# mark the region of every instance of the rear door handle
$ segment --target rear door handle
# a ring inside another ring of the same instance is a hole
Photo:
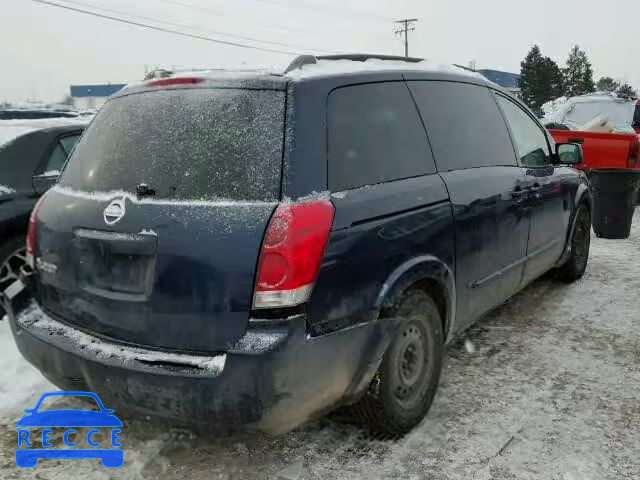
[[[570,137],[569,139],[568,137],[568,142],[571,143],[580,144],[584,144],[585,140],[584,138],[575,137]]]

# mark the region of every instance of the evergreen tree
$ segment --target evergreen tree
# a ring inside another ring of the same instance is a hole
[[[596,90],[604,92],[616,92],[620,88],[620,84],[616,81],[610,77],[606,76],[600,78],[596,84]]]
[[[542,105],[539,100],[541,95],[540,92],[540,74],[544,60],[538,45],[534,45],[521,63],[521,76],[519,82],[519,87],[521,91],[522,100],[531,108],[538,108]]]
[[[576,45],[570,52],[564,71],[564,75],[566,95],[570,97],[579,95],[583,95],[595,91],[595,85],[593,79],[593,72],[592,67],[585,52]]]
[[[544,61],[545,63],[545,73],[548,83],[548,93],[547,97],[543,103],[550,100],[553,100],[564,95],[565,88],[564,83],[564,79],[562,71],[556,62],[549,57],[545,57]]]
[[[538,109],[548,101],[563,95],[564,90],[562,73],[559,67],[551,58],[542,56],[540,49],[538,45],[534,45],[525,58],[521,63],[521,76],[519,84],[523,101],[529,106],[534,109]]]
[[[631,85],[627,83],[623,83],[625,84],[620,85],[617,91],[618,96],[622,97],[633,98],[637,98],[637,93]]]

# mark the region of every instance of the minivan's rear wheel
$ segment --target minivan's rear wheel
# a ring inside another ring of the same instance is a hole
[[[21,267],[26,264],[25,239],[23,236],[17,236],[9,239],[0,245],[0,292],[18,278]],[[5,314],[4,309],[0,305],[0,318]]]
[[[588,209],[585,205],[581,205],[576,213],[576,223],[572,238],[570,259],[558,270],[560,279],[568,283],[576,281],[584,275],[587,265],[590,251],[591,233],[591,216]]]
[[[431,405],[438,386],[442,366],[443,348],[443,336],[442,321],[436,305],[426,292],[416,289],[408,292],[393,315],[405,319],[402,327],[386,352],[376,375],[369,388],[360,401],[351,407],[350,411],[355,418],[369,427],[374,433],[384,437],[398,437],[408,432],[423,419]]]

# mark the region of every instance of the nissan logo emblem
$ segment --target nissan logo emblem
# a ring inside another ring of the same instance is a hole
[[[105,209],[103,214],[105,223],[108,225],[112,225],[116,223],[121,220],[124,216],[126,212],[124,199],[118,199],[111,202]]]

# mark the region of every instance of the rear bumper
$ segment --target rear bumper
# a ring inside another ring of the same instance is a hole
[[[284,320],[254,325],[227,353],[211,357],[181,354],[164,354],[151,350],[110,343],[72,328],[48,316],[31,297],[29,282],[24,280],[17,282],[4,292],[3,299],[15,341],[21,354],[50,380],[64,389],[94,391],[110,409],[125,405],[127,409],[191,424],[209,424],[257,429],[272,434],[284,433],[340,404],[355,399],[366,387],[375,373],[384,352],[397,329],[398,322],[390,320],[372,322],[320,337],[308,338],[304,314]]]

